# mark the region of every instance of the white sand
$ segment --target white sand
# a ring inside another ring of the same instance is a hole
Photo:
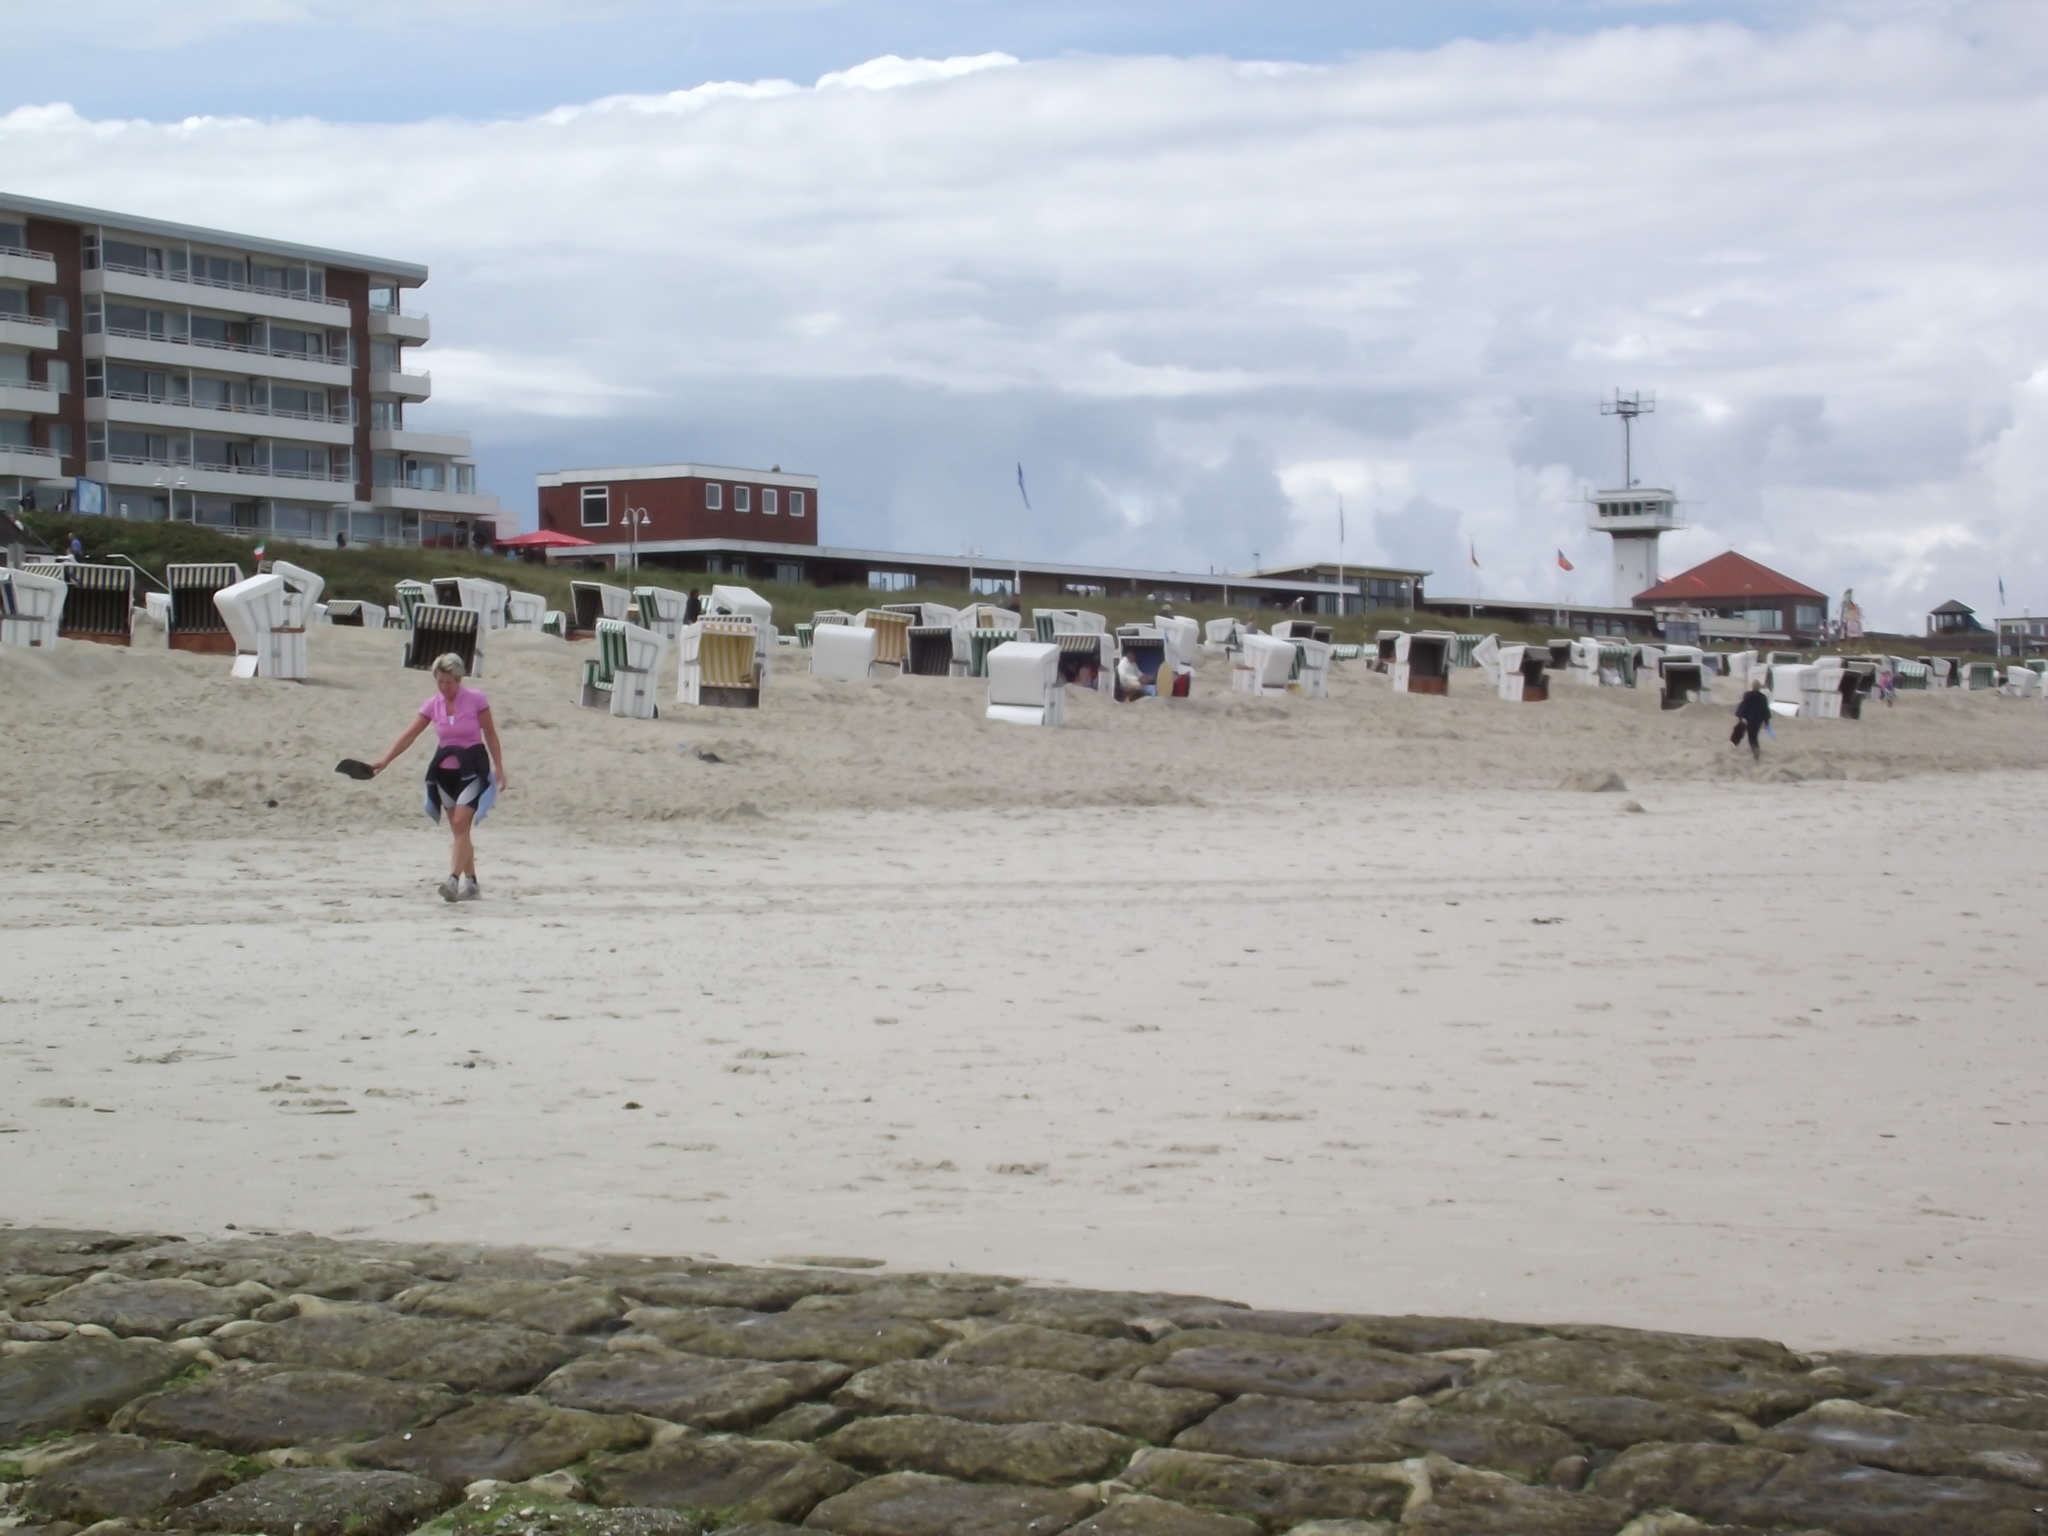
[[[914,679],[839,691],[781,679],[760,715],[669,710],[654,724],[612,721],[569,705],[577,652],[537,639],[500,644],[489,676],[516,785],[479,840],[488,901],[450,909],[429,895],[444,840],[416,815],[419,755],[373,787],[332,776],[334,758],[380,751],[426,686],[392,667],[393,637],[321,632],[313,686],[233,684],[221,659],[66,647],[54,657],[0,655],[11,755],[7,878],[0,891],[0,1220],[199,1232],[239,1228],[524,1241],[754,1258],[822,1251],[1075,1282],[1200,1290],[1273,1305],[1610,1321],[1838,1344],[2048,1352],[2044,1211],[2038,776],[2048,705],[1918,695],[1864,723],[1792,722],[1760,775],[1728,752],[1723,709],[1658,713],[1649,695],[1561,688],[1549,706],[1395,698],[1355,667],[1328,704],[1197,699],[1193,708],[1082,706],[1065,733],[998,728],[975,719],[975,685]],[[1553,787],[1566,771],[1623,771],[1648,814]]]

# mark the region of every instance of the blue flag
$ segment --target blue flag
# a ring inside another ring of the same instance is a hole
[[[1030,511],[1030,506],[1023,468],[1020,461],[1017,466],[1017,483],[1026,508]]]

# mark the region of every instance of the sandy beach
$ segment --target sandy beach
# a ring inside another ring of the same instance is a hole
[[[396,665],[397,636],[318,631],[311,684],[234,683],[222,659],[78,646],[0,656],[10,742],[9,877],[0,893],[0,1221],[210,1234],[235,1229],[691,1253],[748,1261],[819,1252],[1068,1283],[1186,1290],[1276,1305],[1609,1322],[1842,1346],[2048,1353],[2043,1240],[2040,868],[2031,848],[2048,707],[1978,695],[1912,695],[1860,722],[1782,722],[1760,769],[1728,749],[1725,707],[1660,713],[1652,693],[1558,687],[1548,705],[1505,705],[1460,673],[1447,701],[1401,697],[1353,663],[1325,701],[1233,699],[1210,664],[1186,706],[1078,701],[1063,732],[988,725],[971,681],[902,679],[849,688],[778,675],[759,714],[665,708],[659,722],[616,721],[572,704],[580,650],[535,637],[495,636],[486,671],[515,783],[479,838],[485,902],[450,909],[432,897],[444,840],[418,813],[420,754],[369,787],[333,775],[336,758],[381,751],[428,688]],[[1629,787],[1598,795],[1559,787],[1612,773]]]

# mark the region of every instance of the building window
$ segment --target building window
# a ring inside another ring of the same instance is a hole
[[[1106,596],[1106,588],[1100,584],[1080,583],[1064,583],[1061,589],[1065,594],[1098,598]]]
[[[459,494],[470,495],[475,493],[475,466],[471,464],[457,463],[454,467],[455,491]]]
[[[71,425],[63,423],[49,423],[46,429],[47,439],[47,447],[61,457],[68,458],[73,455],[73,439]]]
[[[1780,629],[1782,620],[1781,609],[1747,609],[1736,611],[1732,616],[1737,619],[1747,621],[1763,632],[1775,632]]]
[[[87,430],[88,460],[106,461],[108,455],[107,450],[106,429],[103,423],[88,423]]]
[[[771,579],[775,584],[790,585],[801,585],[803,580],[803,567],[798,563],[777,562],[772,565]]]
[[[890,592],[913,590],[918,586],[918,578],[914,573],[871,569],[868,575],[869,590]]]
[[[1013,578],[1008,577],[997,577],[977,576],[970,579],[970,588],[976,596],[1009,596],[1014,590]]]
[[[764,488],[762,492],[762,515],[778,515],[778,491],[774,488]]]
[[[403,402],[393,399],[373,399],[371,403],[371,427],[375,430],[403,430]]]
[[[609,525],[609,486],[587,485],[580,489],[580,525],[587,527],[600,527]]]
[[[38,304],[43,317],[52,321],[60,331],[70,330],[71,326],[70,306],[67,297],[55,294],[44,294],[39,297]]]
[[[391,373],[401,371],[400,347],[393,342],[374,339],[370,344],[370,367],[373,372]]]
[[[793,518],[801,518],[805,516],[806,510],[806,494],[799,490],[792,490],[789,497],[789,515]]]
[[[723,485],[716,483],[707,483],[704,487],[704,506],[706,510],[721,510],[723,506]]]
[[[746,486],[734,486],[733,491],[733,509],[739,513],[747,513],[751,511],[751,488]]]
[[[1822,607],[1815,605],[1795,605],[1795,626],[1799,631],[1810,632],[1817,631],[1822,627],[1824,620]]]
[[[71,374],[70,365],[67,361],[48,359],[45,364],[46,381],[54,393],[62,395],[71,393]]]

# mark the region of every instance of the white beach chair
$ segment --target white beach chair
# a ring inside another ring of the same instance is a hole
[[[2003,684],[1997,692],[2006,697],[2025,699],[2038,699],[2042,697],[2041,674],[2024,665],[2015,665],[2005,668]]]
[[[1104,615],[1077,609],[1035,609],[1032,614],[1034,630],[1040,642],[1050,643],[1054,636],[1064,634],[1106,634],[1109,627]]]
[[[1234,618],[1224,618],[1207,621],[1203,628],[1204,635],[1203,648],[1215,653],[1226,653],[1237,649],[1243,630],[1242,624]]]
[[[236,649],[230,672],[233,677],[301,681],[308,675],[305,627],[287,624],[291,604],[286,577],[273,571],[236,582],[213,593],[213,600]]]
[[[285,578],[287,593],[286,622],[303,628],[318,621],[313,611],[321,605],[325,587],[325,578],[317,572],[278,558],[267,563],[269,572]]]
[[[327,623],[331,626],[338,626],[381,629],[387,626],[387,615],[385,607],[378,603],[343,599],[327,604]]]
[[[546,599],[538,594],[507,589],[505,609],[505,626],[509,629],[541,634],[547,609]]]
[[[598,618],[612,618],[622,622],[627,620],[631,594],[626,589],[602,583],[586,581],[571,581],[572,608],[569,613],[570,621],[566,639],[577,640],[590,638],[595,635]]]
[[[826,681],[864,681],[873,678],[878,631],[865,626],[855,627],[842,624],[828,624],[814,629],[811,634],[810,669],[812,677]]]
[[[618,620],[599,619],[597,629],[598,657],[586,660],[579,702],[585,707],[607,707],[611,715],[622,718],[649,719],[658,718],[657,687],[670,641],[652,629]]]
[[[1233,691],[1257,695],[1282,694],[1287,692],[1296,661],[1295,643],[1269,635],[1245,634],[1232,663],[1231,686]]]
[[[987,719],[1027,725],[1056,727],[1063,724],[1065,690],[1060,679],[1060,648],[1055,645],[1031,641],[1013,640],[994,647],[987,655],[988,692]]]
[[[1468,664],[1481,670],[1486,679],[1488,687],[1497,692],[1501,678],[1500,652],[1501,647],[1496,634],[1486,634],[1470,651]]]
[[[16,569],[0,569],[0,645],[45,649],[56,648],[67,591],[65,581]]]
[[[633,589],[633,596],[640,615],[639,624],[663,636],[666,643],[674,643],[683,626],[687,598],[684,594],[665,588],[644,586]]]
[[[707,614],[696,623],[683,627],[679,637],[681,659],[677,697],[679,703],[707,707],[759,708],[765,665],[759,653],[759,637],[752,616],[733,614]]]
[[[409,669],[430,671],[438,656],[452,653],[462,658],[470,678],[482,678],[484,666],[482,615],[478,610],[424,603],[414,608],[402,664]]]
[[[1295,662],[1290,680],[1290,691],[1307,698],[1324,699],[1329,698],[1328,683],[1330,668],[1335,648],[1331,643],[1319,639],[1297,637],[1290,642],[1295,652]]]
[[[1153,624],[1166,642],[1166,660],[1168,665],[1178,668],[1195,666],[1201,642],[1201,627],[1194,618],[1184,616],[1167,615],[1154,617]]]
[[[1679,709],[1691,703],[1711,701],[1711,681],[1703,660],[1675,660],[1668,653],[1660,671],[1660,708],[1664,710]]]
[[[1434,695],[1447,695],[1449,674],[1458,637],[1448,632],[1401,633],[1396,640],[1394,661],[1389,671],[1390,691]]]
[[[1548,700],[1548,683],[1546,674],[1550,653],[1547,646],[1509,645],[1500,649],[1497,661],[1498,680],[1497,691],[1499,698],[1513,702],[1537,702]]]
[[[877,635],[875,661],[877,665],[892,665],[901,668],[907,659],[908,635],[913,619],[912,614],[886,609],[867,609],[855,616],[855,623],[874,631]]]

